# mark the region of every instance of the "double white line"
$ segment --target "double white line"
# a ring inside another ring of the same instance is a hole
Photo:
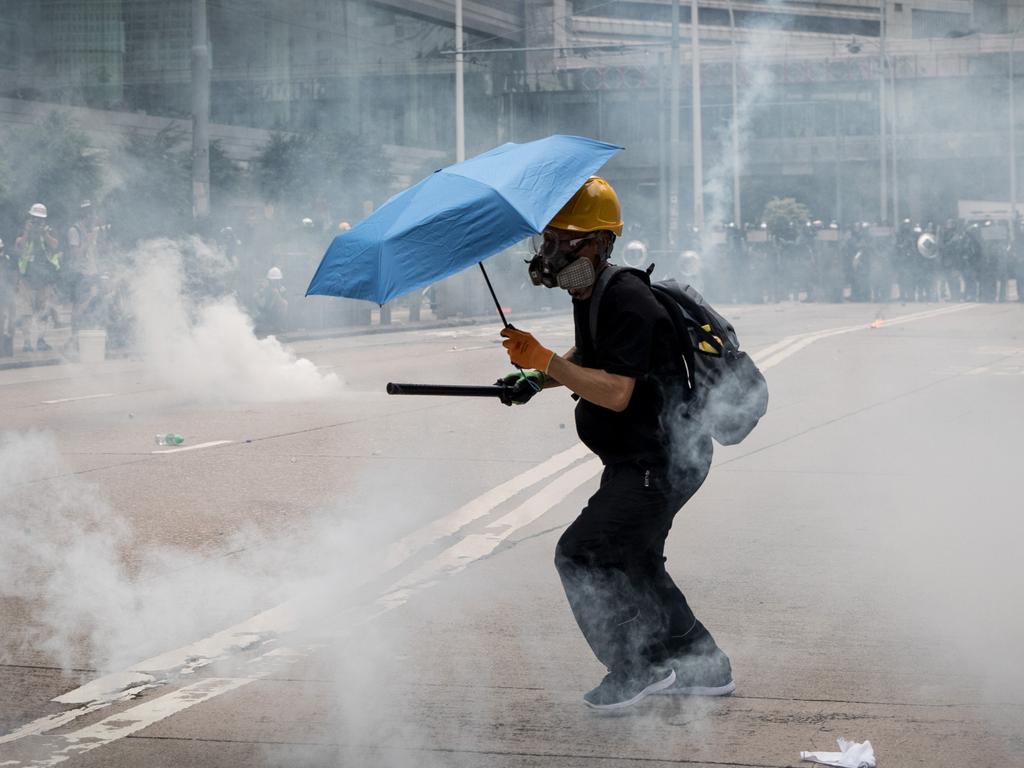
[[[864,323],[790,336],[753,354],[753,358],[762,371],[772,368],[816,341],[831,337],[874,328],[880,329],[955,313],[974,308],[977,304],[955,304],[900,316],[890,319],[877,319],[871,323]]]

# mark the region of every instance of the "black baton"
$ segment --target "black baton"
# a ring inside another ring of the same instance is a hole
[[[431,384],[397,383],[390,382],[386,386],[387,395],[420,395],[441,396],[488,397],[503,398],[507,388],[500,385],[453,385]]]

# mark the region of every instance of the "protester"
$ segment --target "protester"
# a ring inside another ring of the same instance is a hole
[[[632,272],[620,272],[607,284],[599,305],[595,339],[589,327],[593,286],[604,269],[623,225],[618,197],[606,180],[592,176],[545,228],[539,252],[529,266],[535,283],[568,290],[573,300],[576,345],[561,357],[541,345],[531,334],[509,327],[501,332],[511,361],[523,369],[502,380],[512,387],[514,402],[526,402],[543,386],[565,385],[579,397],[576,409],[577,433],[604,464],[600,487],[557,543],[555,562],[576,621],[598,659],[610,670],[600,685],[584,695],[585,704],[598,710],[630,706],[649,694],[659,692],[698,695],[729,695],[734,689],[730,663],[665,570],[664,545],[676,513],[704,482],[712,459],[711,438],[693,421],[671,431],[663,420],[663,394],[658,375],[676,373],[676,340],[671,320],[644,280]]]
[[[255,302],[256,315],[255,326],[257,331],[265,334],[278,333],[285,331],[287,327],[288,307],[282,272],[277,266],[270,268],[258,287]]]
[[[35,203],[31,207],[22,232],[16,242],[20,280],[19,284],[30,316],[29,328],[25,336],[23,351],[46,351],[52,349],[45,339],[47,328],[57,324],[56,289],[60,275],[62,254],[59,250],[59,241],[47,223],[47,207],[41,203]]]
[[[90,200],[85,200],[80,204],[78,219],[69,227],[67,235],[67,260],[63,267],[66,283],[69,287],[67,295],[72,307],[72,330],[76,331],[85,326],[95,325],[99,320],[99,308],[102,303],[100,271],[98,251],[101,228],[97,225],[95,210]]]
[[[0,238],[0,357],[9,357],[13,355],[13,343],[16,315],[16,296],[18,281],[18,270],[16,261],[7,253],[4,242]]]

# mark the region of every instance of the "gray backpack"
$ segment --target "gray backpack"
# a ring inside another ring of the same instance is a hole
[[[589,316],[591,341],[596,344],[599,306],[604,292],[617,275],[629,272],[641,277],[670,316],[674,327],[679,366],[679,374],[666,376],[653,375],[663,382],[674,382],[688,415],[700,422],[720,445],[738,444],[750,433],[767,410],[768,390],[766,381],[751,358],[739,349],[739,342],[733,325],[710,306],[692,286],[682,287],[673,279],[651,283],[649,271],[609,265],[599,275],[592,295]]]

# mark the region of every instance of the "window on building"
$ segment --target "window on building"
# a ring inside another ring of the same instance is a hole
[[[924,38],[945,37],[953,33],[960,33],[968,31],[971,27],[970,14],[951,12],[912,9],[912,37],[917,38]]]

